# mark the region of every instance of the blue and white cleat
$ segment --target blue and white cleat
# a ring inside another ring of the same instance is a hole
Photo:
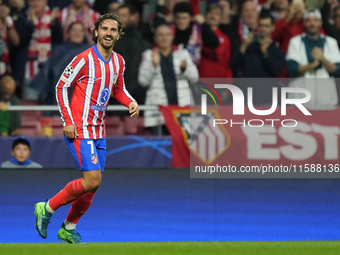
[[[62,226],[58,233],[58,238],[62,240],[63,241],[73,244],[84,244],[82,241],[80,234],[75,231],[77,230],[67,230],[65,229],[65,225],[66,224],[62,223]]]
[[[41,237],[45,239],[47,238],[47,229],[49,222],[50,224],[52,214],[46,210],[46,206],[47,202],[39,202],[34,206],[35,210],[34,212],[36,215],[36,221],[35,226],[36,224],[36,229]]]

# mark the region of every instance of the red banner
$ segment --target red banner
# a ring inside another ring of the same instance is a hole
[[[168,107],[160,107],[173,140],[172,153],[173,157],[172,162],[172,167],[190,167],[190,165],[224,165],[238,166],[266,164],[276,165],[323,164],[335,164],[339,163],[340,109],[316,111],[309,110],[312,115],[307,117],[297,107],[288,107],[286,115],[282,115],[281,108],[277,108],[275,112],[267,116],[256,116],[245,107],[245,115],[233,115],[232,106],[208,107],[207,114],[202,116],[200,107],[194,108],[170,106]]]

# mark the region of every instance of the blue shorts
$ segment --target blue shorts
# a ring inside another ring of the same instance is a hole
[[[106,138],[98,139],[71,139],[64,136],[67,145],[74,159],[78,169],[84,171],[88,171],[101,169],[101,172],[104,172],[104,169],[106,157]]]

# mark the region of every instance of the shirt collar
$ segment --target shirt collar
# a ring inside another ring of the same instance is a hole
[[[11,162],[17,165],[25,166],[31,164],[32,162],[32,160],[28,159],[24,162],[18,162],[13,156],[10,160]]]

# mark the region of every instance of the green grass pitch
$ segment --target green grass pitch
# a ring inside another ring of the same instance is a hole
[[[124,243],[89,243],[78,245],[73,245],[65,243],[24,243],[0,244],[0,254],[3,255],[65,255],[69,254],[74,255],[140,255],[198,255],[204,254],[215,255],[290,255],[317,255],[340,254],[340,241],[283,241],[281,242],[146,242]]]

